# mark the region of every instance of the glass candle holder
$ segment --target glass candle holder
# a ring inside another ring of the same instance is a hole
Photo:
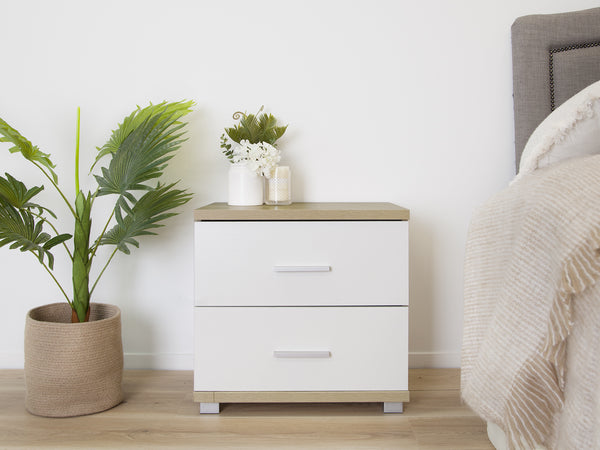
[[[271,178],[266,178],[265,203],[268,205],[288,205],[292,203],[291,198],[291,172],[289,166],[278,166],[274,168]]]

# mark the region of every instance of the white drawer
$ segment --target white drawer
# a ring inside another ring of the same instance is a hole
[[[237,222],[195,222],[195,304],[199,306],[326,305],[408,305],[408,221],[279,221]]]
[[[194,391],[336,391],[359,390],[408,390],[407,363],[408,307],[195,307],[195,348]]]

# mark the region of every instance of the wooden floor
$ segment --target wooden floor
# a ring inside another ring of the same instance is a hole
[[[293,449],[493,449],[487,438],[484,423],[462,404],[459,395],[459,371],[454,369],[412,370],[410,376],[411,403],[405,404],[405,414],[382,414],[382,404],[225,404],[220,415],[198,415],[198,405],[192,402],[193,374],[189,371],[126,371],[124,377],[125,402],[111,410],[95,415],[64,419],[50,419],[33,416],[25,411],[23,370],[0,370],[0,448],[86,448],[138,448]]]

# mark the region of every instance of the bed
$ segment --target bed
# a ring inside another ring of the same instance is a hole
[[[496,449],[573,449],[600,448],[600,282],[600,187],[600,17],[600,7],[567,13],[519,17],[512,26],[516,176],[510,185],[475,211],[470,224],[466,246],[464,292],[464,326],[461,369],[461,391],[464,401],[488,423],[488,434]]]

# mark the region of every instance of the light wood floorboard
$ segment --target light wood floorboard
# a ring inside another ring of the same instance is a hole
[[[82,448],[132,448],[285,449],[493,449],[487,438],[484,422],[459,401],[459,369],[410,370],[411,401],[405,404],[405,414],[383,414],[381,404],[369,403],[327,404],[224,404],[220,415],[198,415],[198,405],[192,401],[193,375],[191,371],[126,371],[124,375],[125,403],[99,414],[75,418],[51,419],[33,416],[24,410],[24,379],[22,370],[0,370],[0,448]]]

